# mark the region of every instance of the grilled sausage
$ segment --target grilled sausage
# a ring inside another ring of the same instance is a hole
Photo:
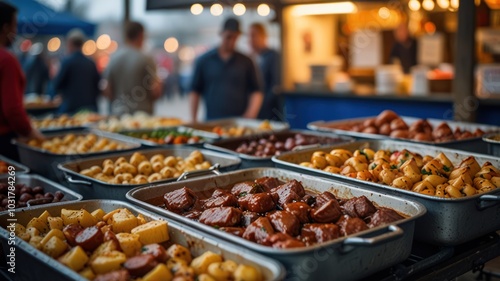
[[[88,251],[92,251],[98,247],[99,245],[103,243],[104,239],[104,235],[102,231],[98,227],[94,226],[90,227],[88,227],[83,230],[77,234],[75,240],[76,244],[83,248],[84,250]]]
[[[165,249],[162,245],[158,244],[149,244],[144,246],[141,249],[141,253],[144,254],[150,254],[154,256],[155,260],[161,263],[167,262],[168,256]]]
[[[94,281],[128,281],[130,278],[130,276],[127,270],[123,269],[118,270],[114,271],[105,274],[97,275]]]
[[[80,233],[84,228],[78,224],[69,224],[63,228],[63,233],[69,245],[74,246],[78,245],[77,244],[75,241],[75,239],[78,233]]]
[[[143,276],[153,269],[158,263],[155,259],[155,257],[151,254],[144,254],[142,255],[138,255],[130,258],[123,264],[124,268],[126,268],[131,275],[137,277],[141,277]]]

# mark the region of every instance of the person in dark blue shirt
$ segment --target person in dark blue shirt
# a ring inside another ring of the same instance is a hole
[[[280,56],[278,52],[268,47],[266,30],[263,24],[259,23],[253,23],[250,27],[249,42],[252,49],[256,55],[256,59],[263,86],[264,99],[258,116],[259,119],[270,119],[279,120],[283,118],[283,112],[281,103],[277,94],[281,79],[280,68]]]
[[[65,113],[72,114],[82,110],[98,111],[97,104],[97,98],[100,93],[99,87],[100,77],[96,67],[95,63],[84,55],[81,50],[85,39],[84,34],[76,30],[70,32],[67,39],[68,43],[67,48],[69,54],[62,62],[60,70],[53,81],[52,97],[59,93],[63,99],[60,107],[57,113]]]
[[[216,48],[201,56],[197,61],[193,77],[190,96],[191,106],[191,115],[192,121],[196,121],[200,96],[203,97],[206,109],[206,120],[229,117],[235,117],[256,118],[260,109],[263,97],[260,86],[255,67],[251,59],[235,50],[235,45],[240,33],[239,22],[235,19],[231,18],[225,21],[221,34],[222,40],[221,44]]]

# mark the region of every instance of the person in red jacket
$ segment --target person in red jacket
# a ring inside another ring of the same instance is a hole
[[[15,57],[6,49],[12,45],[15,38],[17,30],[17,9],[14,7],[4,2],[0,2],[0,154],[6,157],[16,160],[18,157],[17,150],[11,143],[11,139],[20,136],[31,138],[43,139],[43,135],[31,126],[30,121],[24,108],[23,101],[23,95],[26,82],[19,63]]]

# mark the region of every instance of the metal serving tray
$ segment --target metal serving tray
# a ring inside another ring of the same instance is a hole
[[[137,188],[127,193],[127,198],[133,202],[152,211],[221,238],[282,262],[287,269],[287,280],[326,280],[351,280],[358,279],[405,260],[410,255],[415,219],[425,214],[425,209],[421,204],[376,192],[366,191],[349,184],[328,180],[284,170],[272,168],[254,168],[228,173],[222,175],[199,178],[180,182],[147,187]],[[380,206],[389,207],[410,217],[390,225],[382,226],[324,243],[307,247],[290,249],[277,249],[257,244],[187,218],[158,206],[163,202],[163,194],[186,186],[195,191],[203,191],[215,188],[231,188],[233,184],[243,181],[256,179],[265,176],[276,177],[284,181],[294,179],[300,180],[306,189],[320,192],[330,191],[340,198],[350,198],[363,195]]]
[[[467,139],[442,142],[437,142],[419,141],[407,139],[395,138],[379,134],[371,134],[367,133],[350,131],[333,128],[335,126],[354,124],[359,123],[371,118],[376,118],[376,116],[366,117],[324,122],[326,121],[316,121],[308,124],[306,128],[313,130],[332,132],[341,135],[346,135],[358,138],[371,139],[384,139],[399,140],[412,143],[425,144],[450,148],[465,150],[478,153],[487,153],[487,146],[481,141],[481,137],[476,137]],[[445,120],[428,118],[427,120],[434,128],[443,122],[446,122],[453,131],[457,128],[468,130],[473,132],[477,129],[480,129],[486,132],[500,132],[500,127],[498,126]],[[409,125],[423,118],[399,116]]]
[[[70,201],[79,201],[83,199],[82,195],[79,194],[57,183],[50,180],[34,174],[16,174],[14,180],[15,184],[24,184],[30,187],[40,186],[43,187],[45,192],[49,192],[53,193],[57,191],[60,191],[64,193],[63,202]],[[7,183],[9,180],[9,176],[5,175],[0,177],[0,183]],[[56,203],[49,203],[47,204],[43,204],[43,206],[47,206]],[[29,200],[28,205],[29,207]]]
[[[143,214],[146,220],[164,220],[168,221],[170,241],[188,247],[193,255],[198,256],[207,251],[211,251],[220,254],[225,258],[236,262],[255,266],[261,270],[266,280],[282,280],[284,276],[283,267],[277,262],[268,258],[243,249],[236,248],[227,242],[208,235],[202,235],[195,230],[121,201],[107,200],[92,200],[72,203],[62,203],[50,206],[38,206],[31,209],[18,209],[15,213],[15,218],[19,224],[26,225],[30,219],[41,214],[46,210],[54,215],[59,214],[62,208],[73,209],[86,209],[91,211],[100,208],[107,212],[120,208],[126,208],[136,215]],[[16,236],[15,269],[15,274],[8,274],[15,280],[44,280],[59,281],[74,280],[83,281],[87,279],[40,251]],[[4,228],[10,223],[8,213],[4,212],[0,215],[0,236],[5,257],[11,251],[8,242],[9,232]]]
[[[191,144],[180,144],[183,145],[202,147],[204,142],[210,142],[220,137],[214,138],[213,134],[204,131],[196,130],[191,130],[178,126],[172,127],[163,127],[151,129],[124,130],[116,133],[122,137],[138,142],[145,146],[158,147],[160,146],[165,147],[174,147],[180,145],[159,144],[155,142],[142,139],[131,136],[126,135],[126,133],[145,133],[147,134],[154,131],[163,130],[173,131],[185,133],[190,133],[194,136],[200,137],[205,139],[199,142]]]
[[[495,134],[491,134],[483,136],[482,140],[487,143],[488,147],[488,152],[490,155],[500,157],[500,140],[496,140],[492,138],[496,136],[500,136],[500,134],[498,133],[493,133]]]
[[[427,214],[417,221],[415,235],[416,239],[432,244],[452,246],[460,244],[489,233],[500,229],[500,188],[487,193],[461,198],[441,198],[400,189],[385,185],[352,178],[338,174],[330,173],[322,170],[300,166],[299,163],[310,160],[313,151],[322,151],[329,152],[336,147],[353,151],[362,148],[369,147],[374,150],[382,149],[396,151],[405,149],[423,155],[437,156],[440,152],[444,153],[454,165],[458,165],[462,160],[469,156],[474,156],[480,165],[487,161],[500,168],[500,158],[449,149],[388,140],[373,140],[371,141],[363,141],[347,144],[288,153],[273,158],[274,162],[280,167],[311,174],[353,183],[359,187],[394,195],[400,198],[421,202],[428,210]]]
[[[224,127],[236,127],[240,126],[249,128],[254,129],[259,129],[259,127],[265,120],[254,119],[238,118],[227,118],[223,119],[219,119],[205,122],[201,123],[191,123],[180,126],[186,129],[186,130],[199,131],[207,136],[210,136],[215,139],[221,138],[229,138],[226,136],[221,136],[216,133],[212,133],[212,129],[217,126]],[[260,130],[257,132],[251,134],[247,134],[246,136],[250,135],[266,133],[267,132],[275,132],[284,131],[289,129],[289,124],[284,122],[274,121],[269,121],[272,130]]]
[[[67,131],[63,133],[54,133],[44,135],[48,138],[63,136],[72,133],[76,135],[84,135],[92,133],[96,135],[114,140],[123,144],[126,144],[131,147],[129,149],[79,154],[65,155],[52,153],[42,149],[30,146],[25,142],[15,138],[12,143],[17,146],[21,162],[25,163],[31,170],[31,171],[42,175],[50,179],[62,182],[62,176],[57,167],[58,164],[65,161],[79,159],[101,155],[106,155],[118,152],[138,150],[141,146],[138,142],[134,142],[128,139],[97,130],[85,130],[83,131]]]
[[[120,153],[71,161],[59,164],[58,167],[65,176],[65,178],[71,188],[81,193],[85,199],[108,199],[125,200],[125,194],[131,189],[135,187],[149,185],[156,185],[160,183],[168,182],[177,180],[177,178],[172,178],[152,183],[142,184],[131,184],[127,185],[123,184],[111,184],[86,176],[79,174],[79,171],[97,165],[101,165],[105,159],[110,159],[114,161],[120,157],[130,158],[132,152]],[[237,168],[241,162],[239,158],[234,156],[207,150],[186,147],[180,148],[181,147],[168,149],[164,148],[143,150],[139,151],[147,157],[151,157],[156,154],[162,154],[166,156],[179,156],[185,158],[193,151],[198,150],[203,154],[205,159],[211,162],[213,165],[218,164],[222,171],[232,170]]]
[[[273,133],[267,133],[259,135],[248,136],[228,139],[219,140],[212,143],[204,143],[205,148],[236,155],[242,159],[242,163],[241,168],[262,167],[274,167],[274,163],[272,161],[272,156],[260,157],[236,152],[237,147],[242,143],[254,140],[258,140],[263,137],[268,137],[271,135],[275,135],[279,141],[285,141],[288,137],[292,137],[298,133],[308,136],[314,136],[323,138],[324,143],[304,146],[298,146],[293,149],[298,150],[313,147],[318,147],[321,145],[329,145],[348,142],[353,142],[354,138],[313,131],[301,130],[293,130],[291,131],[285,131]]]
[[[22,164],[8,158],[1,155],[0,156],[0,161],[6,162],[6,163],[11,165],[14,166],[16,175],[17,174],[20,174],[29,173],[29,168]],[[7,174],[0,174],[0,176],[5,175]]]

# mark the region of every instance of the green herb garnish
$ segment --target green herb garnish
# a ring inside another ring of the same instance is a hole
[[[397,169],[397,166],[395,165],[391,165],[390,168],[393,169]]]
[[[445,172],[449,172],[451,170],[448,166],[444,165],[443,168],[443,169]]]
[[[248,193],[246,192],[242,192],[237,196],[241,198],[242,197],[246,196]]]
[[[261,227],[261,230],[267,233],[267,230],[263,227]]]
[[[424,169],[422,169],[421,172],[423,175],[432,175],[432,172],[428,171]]]
[[[373,170],[374,169],[378,166],[377,165],[376,163],[373,163],[370,168],[371,169]]]

